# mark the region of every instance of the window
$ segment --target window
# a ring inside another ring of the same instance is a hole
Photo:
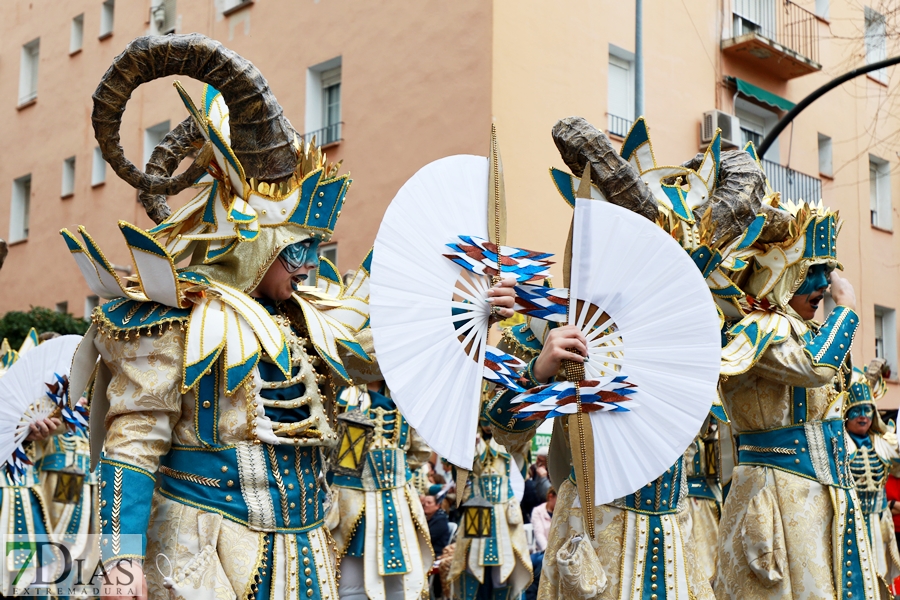
[[[20,105],[35,99],[37,95],[38,72],[40,47],[40,37],[24,45],[21,52],[20,71],[19,94],[18,101]]]
[[[896,372],[897,360],[897,353],[896,310],[877,305],[875,307],[875,354],[877,358],[884,358],[891,368],[892,372]]]
[[[75,173],[75,163],[76,159],[74,156],[63,160],[61,196],[63,198],[71,197],[74,193]]]
[[[97,186],[105,183],[106,169],[106,163],[99,147],[95,147],[93,152],[92,161],[92,169],[91,186]]]
[[[321,257],[325,258],[330,261],[333,265],[337,266],[337,243],[330,243],[328,244],[320,245],[318,254]]]
[[[105,0],[102,5],[101,10],[100,26],[99,39],[105,39],[112,35],[114,26],[115,4],[115,0]]]
[[[746,34],[755,33],[769,39],[775,39],[776,19],[776,3],[772,0],[733,0],[733,37],[739,37]]]
[[[322,83],[323,131],[321,138],[320,145],[326,145],[340,140],[341,102],[341,66],[321,73]]]
[[[318,144],[322,146],[342,141],[341,102],[341,56],[307,69],[307,88],[306,133],[304,137],[308,142],[314,134]]]
[[[68,302],[66,301],[62,301],[64,302],[60,302],[56,303],[56,305],[55,309],[57,313],[67,314],[68,312]]]
[[[887,58],[886,34],[886,23],[884,15],[880,14],[869,7],[865,7],[864,11],[865,23],[865,33],[866,63],[871,64],[883,60]],[[875,79],[887,84],[887,76],[886,69],[879,69],[868,74]]]
[[[890,182],[890,163],[876,156],[869,155],[870,203],[871,225],[886,230],[892,230],[892,208]]]
[[[152,153],[156,147],[170,131],[169,121],[167,120],[145,129],[144,140],[144,164],[146,165],[149,161]]]
[[[176,7],[176,0],[153,0],[151,10],[150,8],[151,24],[153,32],[159,35],[163,35],[175,33],[176,27],[177,12]]]
[[[819,174],[829,177],[833,176],[832,140],[830,137],[820,133],[818,133],[818,152]]]
[[[10,221],[10,225],[9,242],[15,242],[22,241],[28,239],[29,229],[31,184],[31,175],[28,174],[13,181]]]
[[[741,97],[735,98],[734,114],[739,118],[741,134],[739,141],[741,148],[750,140],[758,147],[764,137],[779,119],[778,114],[751,102]],[[775,143],[771,145],[764,158],[774,162],[779,162],[779,144]]]
[[[815,14],[823,19],[829,19],[830,0],[815,0]]]
[[[634,110],[635,106],[634,84],[634,55],[620,48],[610,45],[609,50],[608,81],[608,104],[607,108],[608,120],[608,131],[612,134],[622,137],[626,136],[635,118]]]
[[[99,305],[99,297],[96,295],[90,295],[85,298],[84,311],[84,318],[89,319],[91,314],[95,308]]]
[[[73,54],[81,50],[83,46],[84,13],[72,18],[71,26],[70,41],[70,46],[69,53]]]

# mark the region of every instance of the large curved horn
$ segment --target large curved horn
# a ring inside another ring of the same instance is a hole
[[[165,136],[153,151],[145,168],[147,175],[167,178],[171,176],[186,156],[202,147],[205,139],[193,118],[189,116]],[[157,194],[147,191],[140,191],[139,198],[148,216],[158,225],[172,213],[165,194]],[[185,183],[186,188],[203,175],[212,154],[208,152],[196,160],[187,170],[175,179]]]
[[[294,131],[259,70],[251,63],[217,42],[199,34],[138,37],[117,57],[104,75],[93,96],[94,106],[92,117],[96,137],[104,158],[121,178],[137,189],[154,194],[174,195],[192,183],[184,177],[174,179],[142,172],[124,156],[120,143],[119,131],[125,106],[133,91],[143,83],[171,75],[184,75],[207,83],[220,90],[229,109],[231,145],[248,178],[275,182],[291,177],[296,165],[296,152],[292,144]]]
[[[694,211],[695,215],[702,218],[708,210],[712,210],[712,221],[716,226],[711,243],[728,244],[742,234],[758,214],[763,213],[767,215],[767,221],[760,236],[759,241],[768,243],[784,239],[788,232],[790,215],[762,203],[766,192],[766,178],[758,164],[749,153],[739,150],[730,150],[721,153],[717,185],[707,202],[697,207]],[[683,165],[688,168],[698,169],[705,155],[697,154],[694,158]]]
[[[592,182],[599,188],[610,202],[628,209],[655,222],[658,216],[657,204],[650,190],[633,167],[616,152],[606,136],[581,117],[568,117],[557,122],[552,129],[552,137],[564,162],[575,175],[581,176],[586,165],[590,165]]]

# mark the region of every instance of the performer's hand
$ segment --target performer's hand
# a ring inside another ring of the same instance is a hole
[[[856,310],[856,298],[854,289],[847,279],[843,277],[835,270],[831,272],[830,276],[831,292],[832,297],[836,305],[844,306]]]
[[[514,288],[516,281],[514,277],[508,277],[503,279],[492,287],[488,292],[488,302],[497,309],[495,312],[497,316],[503,319],[512,317],[514,313],[513,308],[515,301],[515,292]]]
[[[42,419],[33,423],[29,426],[30,432],[26,439],[28,441],[40,441],[45,439],[62,424],[58,418],[52,418]]]
[[[107,578],[101,578],[101,599],[106,600],[147,600],[148,596],[147,584],[142,565],[139,560],[130,559],[124,559],[117,562],[110,563],[107,567]]]
[[[552,330],[547,337],[542,350],[534,366],[533,373],[538,382],[548,382],[559,370],[562,359],[577,362],[584,362],[584,358],[588,353],[588,347],[587,342],[579,328],[575,326],[567,325]],[[580,355],[570,350],[575,349]]]

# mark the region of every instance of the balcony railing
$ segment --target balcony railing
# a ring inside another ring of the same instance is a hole
[[[343,141],[342,134],[342,129],[344,122],[341,121],[310,132],[305,133],[302,137],[305,143],[310,143],[315,136],[316,143],[319,147],[323,147]]]
[[[732,38],[723,42],[723,51],[753,61],[765,61],[767,68],[783,78],[788,79],[820,70],[819,57],[818,22],[816,15],[790,0],[732,0]]]
[[[770,184],[774,191],[780,192],[783,200],[803,201],[819,201],[822,197],[822,181],[818,178],[804,174],[769,160],[763,159],[762,164]]]
[[[611,114],[608,114],[608,132],[613,135],[623,138],[625,138],[632,127],[633,121],[622,117]]]

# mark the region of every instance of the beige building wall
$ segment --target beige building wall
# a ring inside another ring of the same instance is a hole
[[[330,159],[342,159],[355,180],[335,235],[341,269],[354,268],[371,244],[384,210],[397,189],[420,167],[437,158],[456,153],[486,153],[490,120],[497,123],[506,176],[510,244],[562,253],[571,213],[554,189],[547,168],[563,167],[549,134],[557,119],[578,114],[606,130],[610,45],[634,52],[634,3],[609,0],[495,0],[354,2],[350,0],[259,0],[231,14],[223,14],[224,0],[183,0],[177,3],[176,31],[208,34],[257,64],[297,130],[305,131],[307,68],[341,56],[343,141],[327,150]],[[133,38],[151,32],[151,0],[118,1],[112,36],[99,40],[101,0],[9,2],[0,29],[0,116],[6,139],[0,170],[0,237],[9,232],[12,181],[32,173],[31,222],[28,240],[13,246],[0,277],[0,312],[68,301],[69,310],[80,317],[88,291],[56,231],[84,223],[116,265],[130,262],[116,225],[118,218],[149,226],[133,191],[107,168],[106,184],[90,186],[92,139],[90,94],[115,55]],[[725,76],[735,76],[795,103],[833,77],[865,63],[863,4],[847,0],[831,0],[827,18],[813,20],[820,71],[792,79],[778,77],[779,64],[750,64],[722,50],[723,40],[731,37],[735,0],[674,2],[644,1],[645,107],[657,158],[664,163],[680,163],[701,149],[699,123],[705,110],[734,111],[735,90]],[[819,178],[818,133],[833,138],[833,177],[821,177],[824,200],[845,218],[838,253],[857,292],[862,324],[853,353],[857,364],[865,364],[875,353],[875,306],[900,310],[900,242],[891,230],[900,226],[893,208],[889,228],[872,228],[869,217],[869,153],[888,162],[893,203],[900,203],[897,167],[897,76],[889,69],[887,86],[866,76],[853,80],[813,104],[779,137],[778,162],[801,174]],[[142,162],[144,129],[168,119],[173,126],[187,116],[168,79],[139,88],[129,103],[121,134],[127,156]],[[37,101],[17,109],[21,47],[39,36],[41,41]],[[75,191],[71,198],[60,199],[62,160],[76,155]],[[84,49],[69,55],[70,20],[84,13]],[[896,31],[888,0],[872,0],[873,8],[889,15],[888,31]],[[900,385],[892,381],[884,407],[900,405]],[[895,353],[898,345],[896,326],[884,336]],[[804,0],[798,5],[812,13],[822,1]],[[889,36],[887,56],[900,52]],[[191,81],[187,90],[199,95],[200,85]]]
[[[418,169],[437,158],[458,153],[485,153],[489,143],[491,62],[490,58],[491,6],[482,0],[360,3],[349,0],[259,1],[229,15],[223,15],[221,0],[177,1],[177,32],[199,32],[217,39],[258,66],[297,131],[305,132],[307,68],[341,56],[343,141],[325,150],[331,161],[344,160],[343,172],[350,172],[354,181],[334,237],[342,270],[356,268],[371,246],[384,211],[399,187]],[[136,200],[136,192],[107,169],[105,185],[91,187],[91,153],[96,145],[90,120],[92,93],[111,61],[134,38],[151,32],[149,0],[117,1],[113,34],[99,41],[101,1],[76,0],[63,3],[50,0],[12,1],[0,26],[0,122],[4,123],[5,142],[0,169],[0,237],[8,238],[12,180],[32,173],[30,229],[27,241],[13,245],[0,276],[0,312],[67,302],[70,312],[81,317],[88,291],[57,230],[84,224],[115,265],[130,265],[130,258],[116,223],[121,219],[144,226],[152,225]],[[142,166],[144,129],[168,120],[172,127],[188,116],[168,77],[138,88],[127,106],[120,137],[127,157]],[[21,46],[40,36],[40,59],[36,102],[17,109]],[[75,192],[70,198],[60,199],[63,160],[76,155]],[[82,51],[69,55],[71,19],[84,13],[84,42]],[[182,77],[189,92],[198,99],[202,85]],[[186,191],[170,204],[184,203],[190,195]]]

